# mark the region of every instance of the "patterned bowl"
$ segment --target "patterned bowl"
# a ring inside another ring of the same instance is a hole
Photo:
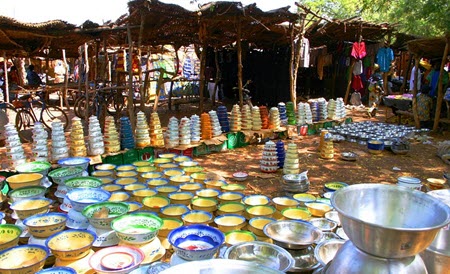
[[[79,189],[74,189],[66,194],[73,207],[76,211],[81,212],[85,207],[97,203],[106,201],[111,197],[111,193],[107,191],[100,189],[89,189],[81,188]]]
[[[69,158],[64,158],[57,161],[58,165],[62,167],[80,167],[84,170],[87,170],[88,167],[91,159],[86,157],[71,157]]]
[[[67,188],[68,192],[76,188],[98,188],[103,185],[103,181],[95,177],[85,176],[83,177],[77,177],[66,180],[64,183]]]
[[[67,215],[63,213],[48,212],[50,213],[37,214],[29,217],[23,220],[23,224],[28,228],[29,233],[35,237],[42,238],[46,238],[52,235],[61,231],[65,228],[67,220]]]
[[[13,203],[10,207],[17,214],[18,218],[22,220],[27,218],[36,214],[44,213],[48,212],[49,208],[50,205],[52,201],[48,199],[41,197],[37,197],[39,198],[29,198],[22,200],[14,202]]]
[[[70,267],[64,267],[60,266],[62,267],[53,267],[41,270],[35,274],[77,274],[77,271],[74,269]]]
[[[94,227],[100,229],[110,229],[112,220],[129,212],[129,207],[127,204],[119,202],[101,202],[91,205],[90,205],[83,209],[82,213],[84,217],[88,218],[90,224]]]
[[[158,236],[159,237],[167,237],[169,233],[173,230],[182,226],[183,226],[183,221],[180,220],[175,218],[162,218],[163,222],[163,224],[159,231]]]
[[[8,224],[0,224],[0,234],[2,235],[0,239],[0,251],[3,250],[13,247],[18,245],[19,241],[19,238],[22,232],[22,228],[16,225]]]
[[[45,244],[51,251],[54,256],[59,259],[64,260],[74,260],[82,258],[86,256],[90,251],[93,244],[96,239],[96,234],[88,230],[82,229],[72,229],[68,230],[62,231],[51,236],[46,240]]]
[[[89,265],[96,273],[101,274],[126,274],[131,273],[134,269],[138,268],[145,258],[145,254],[140,249],[136,247],[126,246],[115,246],[101,249],[92,255],[89,259]]]
[[[182,220],[185,225],[200,224],[208,224],[212,221],[213,215],[209,212],[198,210],[192,210],[192,211],[184,213],[181,217]]]
[[[181,216],[186,213],[190,211],[190,210],[186,205],[180,204],[171,204],[161,208],[160,212],[160,216],[164,218],[176,218],[181,220]]]
[[[38,173],[25,173],[23,174],[17,174],[6,178],[6,181],[11,189],[15,189],[28,186],[36,186],[40,185],[41,181],[44,176],[42,174]]]
[[[51,168],[51,164],[47,162],[39,161],[34,161],[36,162],[31,162],[22,164],[16,167],[16,171],[20,173],[39,173],[45,176],[47,175],[50,168]]]
[[[24,245],[13,247],[0,252],[0,273],[16,274],[31,273],[35,273],[43,268],[46,260],[49,255],[49,251],[46,247],[39,245]]]
[[[243,203],[247,205],[248,206],[262,205],[266,205],[270,203],[270,198],[264,195],[254,194],[256,195],[250,195],[246,196],[242,199]]]
[[[84,170],[82,167],[63,167],[50,171],[48,175],[52,180],[54,183],[59,184],[64,184],[65,181],[69,179],[77,177],[81,177]]]
[[[205,260],[213,258],[225,240],[225,235],[218,229],[205,225],[200,224],[198,225],[183,226],[175,229],[169,233],[168,238],[169,243],[171,244],[176,254],[181,258],[188,261]]]
[[[159,195],[155,195],[153,196],[147,197],[143,199],[142,203],[144,207],[144,209],[154,212],[158,213],[162,207],[164,207],[170,204],[170,200],[167,197]]]
[[[25,186],[27,187],[23,187],[15,189],[9,192],[9,196],[12,202],[19,201],[24,199],[31,198],[44,197],[46,190],[47,189],[43,186]]]
[[[149,242],[154,239],[157,235],[160,228],[162,227],[163,223],[162,219],[150,213],[134,213],[121,216],[115,219],[111,223],[111,227],[116,233],[119,239],[126,243],[135,244],[141,244]]]

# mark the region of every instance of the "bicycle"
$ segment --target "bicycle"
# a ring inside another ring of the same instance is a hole
[[[11,103],[5,102],[1,102],[0,105],[0,124],[3,126],[9,123],[15,123],[17,112],[16,108]]]

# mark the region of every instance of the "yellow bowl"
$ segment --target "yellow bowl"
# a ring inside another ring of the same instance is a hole
[[[171,204],[178,204],[189,205],[191,201],[191,199],[195,196],[190,192],[175,192],[168,194],[168,196],[169,200],[170,198]]]
[[[169,180],[172,185],[176,185],[178,186],[184,183],[186,183],[190,182],[191,179],[190,176],[186,175],[175,175],[170,177]]]
[[[19,219],[23,220],[28,217],[38,214],[45,213],[49,211],[49,207],[51,202],[51,200],[41,197],[39,198],[29,198],[17,201],[13,203],[10,207],[11,209],[15,211]]]
[[[151,179],[161,179],[163,178],[163,174],[161,172],[153,171],[152,172],[148,172],[140,174],[139,177],[139,181],[142,182],[146,182]]]
[[[184,162],[180,162],[179,166],[183,168],[190,167],[195,167],[199,165],[199,163],[195,161],[182,161]],[[202,169],[198,171],[198,172],[202,171]]]
[[[201,224],[208,224],[212,221],[213,215],[210,213],[205,211],[199,210],[194,210],[189,212],[182,215],[182,219],[184,223],[184,225]]]
[[[191,174],[190,173],[191,178],[195,181],[194,182],[200,183],[204,183],[204,182],[206,179],[206,173],[204,172],[196,172]]]
[[[158,158],[154,160],[156,161],[158,159],[166,159],[164,160],[169,159],[171,162],[173,158],[179,155],[175,153],[162,153],[160,154],[159,154]]]
[[[148,186],[146,184],[140,183],[135,183],[133,184],[125,185],[124,188],[125,191],[131,194],[132,194],[133,191],[137,190],[146,189]]]
[[[175,192],[177,192],[179,189],[179,187],[171,185],[162,185],[164,186],[159,186],[155,188],[158,194],[158,195],[168,197],[169,194]]]
[[[121,165],[116,167],[116,169],[117,173],[122,172],[130,171],[134,171],[136,170],[136,166],[128,164],[124,165]]]
[[[154,159],[154,164],[157,165],[161,164],[168,163],[172,162],[171,158],[158,158]]]
[[[253,232],[256,236],[262,237],[266,237],[266,236],[263,231],[264,226],[269,223],[272,222],[276,221],[275,219],[267,217],[256,217],[249,220],[249,223],[248,227],[249,231]]]
[[[236,244],[244,242],[247,242],[256,241],[256,237],[252,232],[239,230],[234,230],[236,231],[232,231],[225,233],[225,243],[230,246]]]
[[[179,187],[181,191],[186,191],[190,192],[194,194],[199,190],[202,189],[202,185],[198,183],[192,182],[194,183],[185,183],[180,185]]]
[[[138,172],[134,171],[119,171],[116,173],[116,177],[119,178],[136,178],[137,180],[138,176]]]
[[[203,171],[204,169],[203,167],[196,165],[198,166],[194,166],[184,167],[183,170],[185,171],[186,175],[190,175],[189,176],[195,173],[198,173]]]
[[[157,165],[157,169],[160,171],[164,171],[166,169],[175,168],[179,168],[179,165],[175,163],[162,163]]]
[[[160,217],[163,218],[175,218],[181,220],[181,216],[186,213],[190,211],[188,207],[184,205],[178,204],[171,204],[161,208],[160,213]]]
[[[199,197],[208,198],[217,198],[220,193],[221,192],[215,189],[201,189],[196,191],[196,195]]]
[[[276,197],[272,199],[272,200],[275,205],[275,208],[280,211],[287,208],[291,208],[299,206],[299,202],[296,200],[292,198],[288,197]]]
[[[114,192],[119,191],[123,189],[123,185],[113,184],[104,184],[106,185],[102,185],[101,188],[102,189],[110,192]]]
[[[229,184],[221,187],[222,192],[223,191],[227,191],[243,193],[246,188],[244,185],[238,184]]]
[[[137,170],[139,167],[143,167],[152,166],[153,164],[151,162],[147,161],[135,161],[137,162],[133,162],[132,165],[136,167]]]
[[[176,168],[171,168],[169,169],[165,169],[162,171],[165,178],[170,179],[170,177],[178,175],[184,175],[184,171],[182,169]]]
[[[99,178],[106,177],[111,178],[115,178],[115,172],[110,170],[96,170],[92,172],[91,175],[92,176]]]
[[[281,214],[285,219],[294,220],[309,220],[311,217],[311,213],[305,208],[287,208],[283,210],[282,210]]]
[[[8,224],[0,224],[0,236],[1,234],[0,241],[0,251],[3,250],[13,247],[18,245],[20,236],[22,232],[22,228],[16,225]]]
[[[213,188],[219,190],[221,190],[222,189],[220,188],[228,183],[222,180],[205,180],[204,183],[207,189],[208,188]]]
[[[132,191],[132,196],[133,200],[138,202],[141,203],[145,197],[148,197],[156,195],[157,193],[155,190],[151,189],[139,189]]]
[[[129,194],[126,192],[120,191],[116,191],[118,192],[113,192],[108,200],[108,201],[115,202],[122,202],[126,201],[130,198],[130,194]]]
[[[446,179],[432,178],[427,178],[426,181],[427,181],[427,185],[430,189],[431,190],[436,190],[445,188]]]
[[[160,212],[160,209],[170,204],[170,200],[166,197],[158,195],[154,195],[154,196],[144,198],[142,201],[143,207],[144,205],[144,209],[149,210],[153,212]]]
[[[244,196],[242,193],[236,192],[222,192],[218,197],[218,198],[221,203],[228,202],[241,202],[241,201]]]
[[[109,184],[113,183],[115,179],[112,177],[96,177],[101,180],[103,184]]]
[[[236,214],[223,214],[225,215],[220,215],[215,218],[214,222],[217,226],[219,230],[225,233],[234,230],[239,230],[243,228],[246,224],[246,220],[243,216]]]
[[[165,185],[169,184],[169,180],[168,180],[164,178],[156,178],[154,179],[149,179],[145,182],[150,186],[148,187],[156,187]]]
[[[177,156],[173,158],[174,162],[180,163],[182,162],[189,161],[193,160],[190,157],[181,155],[179,156]]]
[[[257,217],[272,217],[276,210],[273,206],[265,205],[258,205],[254,206],[251,206],[247,208],[246,207],[246,211],[248,219],[254,218]]]
[[[123,202],[129,206],[129,208],[128,213],[130,213],[140,210],[143,206],[143,204],[139,202],[133,201],[129,202]]]
[[[0,273],[16,274],[35,273],[43,268],[46,260],[49,255],[47,248],[42,246],[36,245],[24,245],[22,246],[17,246],[2,252],[0,259]]]
[[[43,175],[39,173],[21,173],[23,174],[18,174],[10,176],[11,177],[6,178],[6,180],[8,184],[11,189],[15,189],[27,186],[36,186],[40,185],[40,183],[43,177]]]
[[[159,231],[158,236],[163,237],[167,237],[170,232],[175,229],[179,227],[183,226],[183,221],[180,220],[175,218],[162,218],[163,222],[163,224]]]
[[[306,205],[309,211],[314,216],[319,217],[323,217],[327,212],[332,210],[332,208],[330,205],[323,203],[315,202],[311,202],[313,203],[307,203]]]
[[[215,199],[210,198],[206,198],[198,197],[199,198],[194,198],[191,203],[194,210],[201,210],[209,212],[212,212],[216,210],[217,208],[218,201]]]
[[[95,170],[104,171],[112,171],[114,172],[117,166],[113,164],[102,164],[95,166]]]
[[[230,214],[234,214],[243,215],[243,214],[245,210],[245,205],[241,203],[237,202],[227,202],[219,205],[217,211],[217,215]]]
[[[93,243],[96,239],[96,234],[87,230],[83,230],[73,229],[60,232],[49,237],[46,242],[47,247],[51,250],[52,254],[57,258],[63,260],[74,260],[79,259],[85,257],[89,253]]]
[[[147,165],[149,166],[140,166],[136,168],[136,171],[141,174],[142,173],[152,172],[156,172],[157,171],[157,167],[152,165]]]
[[[120,178],[116,179],[114,183],[118,185],[122,185],[123,186],[131,184],[137,183],[137,178],[133,178],[129,177],[131,178]]]
[[[301,204],[298,205],[302,206],[305,206],[307,202],[312,202],[316,201],[316,197],[314,195],[305,193],[297,193],[299,194],[294,194],[293,197],[295,199]]]
[[[270,203],[270,199],[266,196],[262,195],[251,195],[244,197],[243,200],[241,201],[248,206],[264,205],[268,205]]]
[[[23,220],[23,224],[28,228],[28,232],[35,237],[42,238],[46,238],[56,233],[61,231],[65,228],[67,220],[67,215],[63,213],[49,212],[51,213],[37,214],[29,217]]]

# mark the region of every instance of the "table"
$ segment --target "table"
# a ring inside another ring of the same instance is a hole
[[[383,96],[383,101],[384,105],[392,109],[392,111],[397,118],[398,116],[398,121],[400,125],[401,121],[401,116],[404,115],[412,116],[412,112],[410,111],[412,108],[412,94],[405,94],[401,95],[391,95],[384,97]],[[386,118],[387,120],[387,116],[386,114]]]

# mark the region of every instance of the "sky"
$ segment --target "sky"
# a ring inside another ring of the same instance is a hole
[[[44,22],[50,20],[59,19],[79,26],[87,20],[90,20],[96,23],[101,24],[109,20],[114,21],[122,15],[128,13],[128,8],[127,4],[130,0],[0,0],[0,15],[10,17],[22,22],[31,23],[35,23]],[[245,5],[256,3],[259,8],[265,11],[281,7],[290,6],[293,12],[296,0],[240,0]],[[207,3],[212,1],[199,0],[194,4],[190,4],[191,0],[160,0],[161,2],[178,4],[189,10],[196,10],[199,4]]]

